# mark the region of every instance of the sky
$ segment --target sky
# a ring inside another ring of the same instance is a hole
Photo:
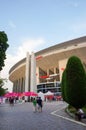
[[[6,52],[6,56],[7,58],[5,61],[5,66],[1,72],[1,77],[3,78],[7,78],[8,80],[6,84],[5,82],[5,87],[10,91],[12,91],[12,84],[9,80],[9,71],[12,66],[20,60],[26,57],[26,53],[27,51],[31,53],[32,51],[36,52],[38,51],[57,44],[60,43],[73,39],[78,38],[84,36],[86,36],[86,0],[0,0],[0,31],[5,31],[6,35],[7,33],[9,47]]]

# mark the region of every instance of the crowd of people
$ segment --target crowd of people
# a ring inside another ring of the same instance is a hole
[[[41,112],[42,112],[43,102],[42,98],[40,97],[30,97],[30,100],[26,99],[28,100],[24,102],[32,102],[34,107],[34,112],[38,112],[36,111]],[[10,105],[11,106],[15,106],[13,105],[17,103],[20,102],[20,99],[22,103],[23,101],[23,99],[16,97],[12,97],[14,96],[7,98],[5,99],[5,103],[9,103]],[[0,103],[1,103],[1,102],[0,101]]]
[[[23,99],[16,97],[12,96],[8,98],[5,98],[5,103],[8,103],[13,106],[15,104],[21,101]]]
[[[36,111],[41,112],[42,112],[43,102],[41,98],[42,97],[35,97],[33,98],[32,96],[30,101],[33,103],[34,108],[34,112],[38,112]],[[15,104],[17,100],[19,100],[13,97],[11,97],[8,99],[8,103],[12,106],[14,106],[14,102]]]

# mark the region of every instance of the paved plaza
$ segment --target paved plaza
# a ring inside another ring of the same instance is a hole
[[[31,103],[29,103],[15,104],[13,107],[8,104],[0,104],[0,130],[86,130],[86,125],[84,121],[80,122],[76,121],[67,114],[64,111],[65,106],[66,108],[66,104],[64,102],[60,101],[56,102],[44,102],[43,110],[42,114],[41,112],[38,112],[34,113],[33,110],[33,104]]]

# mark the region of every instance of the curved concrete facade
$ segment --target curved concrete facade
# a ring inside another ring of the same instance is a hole
[[[83,37],[72,40],[58,44],[37,52],[30,55],[27,53],[28,55],[23,59],[17,63],[10,69],[9,74],[9,78],[13,83],[13,91],[16,92],[32,91],[36,91],[34,92],[38,91],[36,90],[45,92],[48,90],[54,91],[56,92],[58,90],[57,87],[60,89],[56,84],[60,82],[61,80],[62,74],[64,69],[65,69],[68,58],[73,55],[78,56],[85,65],[86,63],[86,36],[84,37]]]

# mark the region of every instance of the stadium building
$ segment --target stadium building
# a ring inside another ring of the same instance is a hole
[[[85,67],[86,65],[86,36],[84,37],[82,37],[65,42],[52,46],[43,50],[39,51],[35,53],[33,51],[30,55],[28,51],[26,57],[18,62],[10,69],[9,74],[9,78],[10,80],[13,84],[13,92],[24,92],[31,91],[38,92],[40,91],[44,93],[48,91],[50,91],[56,93],[61,93],[60,83],[62,75],[63,72],[66,66],[67,61],[69,57],[74,55],[79,57],[84,65]]]

